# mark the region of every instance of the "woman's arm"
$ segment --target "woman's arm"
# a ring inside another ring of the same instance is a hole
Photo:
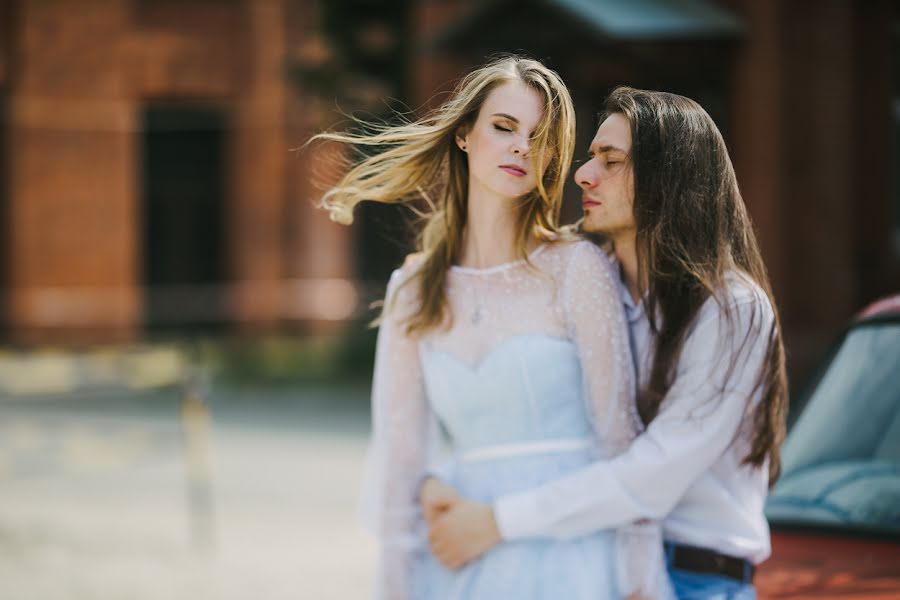
[[[423,537],[422,515],[418,504],[417,493],[430,453],[434,432],[425,394],[416,340],[406,334],[404,320],[415,307],[414,283],[401,286],[410,271],[406,268],[394,272],[389,283],[377,342],[372,390],[372,435],[367,458],[361,509],[364,522],[380,541],[380,558],[378,566],[375,597],[380,600],[410,599],[412,556],[420,549]]]
[[[592,245],[580,243],[570,261],[562,284],[562,297],[570,336],[578,347],[582,367],[583,385],[597,439],[599,458],[608,458],[621,454],[634,441],[642,427],[636,408],[636,378],[618,274],[608,257]],[[667,594],[661,528],[658,522],[646,520],[641,522],[624,524],[615,531],[618,579],[623,596],[649,598],[664,598]],[[579,491],[581,495],[588,493],[587,489]]]

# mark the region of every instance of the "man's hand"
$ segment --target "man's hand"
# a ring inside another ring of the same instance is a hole
[[[462,499],[459,493],[456,489],[443,481],[434,477],[429,477],[422,485],[420,492],[420,501],[426,522],[431,527],[436,518],[447,510],[454,504]]]
[[[502,540],[491,505],[458,498],[430,524],[428,537],[432,552],[437,559],[447,568],[455,570],[486,552]]]

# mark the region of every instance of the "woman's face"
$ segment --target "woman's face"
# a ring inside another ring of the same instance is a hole
[[[545,160],[540,172],[536,171],[529,154],[534,135],[543,115],[544,105],[539,93],[518,80],[512,80],[496,87],[490,92],[480,110],[477,119],[469,129],[458,134],[456,142],[468,155],[470,193],[477,188],[499,197],[511,199],[521,197],[534,189],[550,160]]]

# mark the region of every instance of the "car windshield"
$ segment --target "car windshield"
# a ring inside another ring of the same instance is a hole
[[[790,432],[783,448],[783,475],[770,496],[766,512],[770,520],[777,523],[830,526],[893,533],[900,532],[900,322],[876,322],[856,327],[847,335],[834,358]]]

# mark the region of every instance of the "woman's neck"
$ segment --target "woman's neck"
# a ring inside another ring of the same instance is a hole
[[[485,268],[507,263],[520,258],[516,251],[516,241],[514,200],[498,197],[483,190],[479,193],[477,186],[470,185],[469,193],[467,222],[463,237],[459,261],[460,266],[476,268]],[[537,240],[529,240],[528,252],[537,245]]]

